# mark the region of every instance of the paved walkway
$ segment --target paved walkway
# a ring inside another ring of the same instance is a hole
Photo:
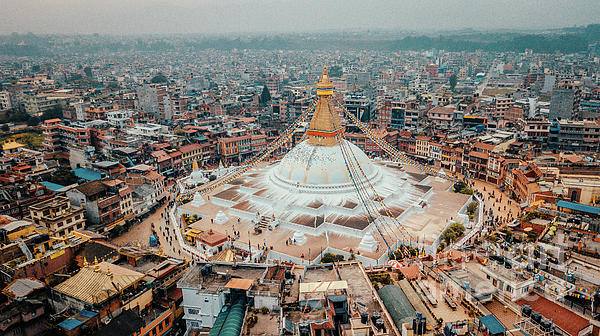
[[[154,228],[157,234],[160,244],[158,248],[162,248],[163,252],[169,257],[182,258],[185,256],[180,253],[177,241],[174,237],[173,231],[170,226],[166,224],[165,218],[167,218],[167,201],[165,204],[159,207],[154,213],[150,215],[140,223],[133,225],[130,230],[111,240],[112,243],[123,246],[135,246],[139,245],[144,248],[150,248],[149,243],[149,238],[152,231],[152,224],[154,224]]]
[[[511,199],[495,185],[487,182],[476,180],[472,180],[473,188],[483,194],[482,200],[484,204],[484,210],[492,209],[494,217],[499,217],[501,225],[502,224],[508,223],[511,218],[513,219],[520,218],[520,212],[521,214],[520,206],[517,202]],[[485,217],[486,221],[488,218],[486,215]]]

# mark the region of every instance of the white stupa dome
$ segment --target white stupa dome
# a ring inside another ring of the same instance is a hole
[[[220,210],[215,217],[214,222],[217,224],[224,224],[228,222],[229,220],[229,219],[225,214],[224,212]]]
[[[205,201],[200,193],[201,192],[196,192],[191,203],[192,206],[199,207],[205,204]]]
[[[307,239],[306,238],[305,234],[299,231],[296,231],[293,236],[293,239],[296,245],[301,245],[305,244]]]
[[[358,248],[361,250],[370,252],[374,252],[376,250],[378,243],[373,236],[371,232],[367,232],[363,237],[360,243]]]
[[[273,176],[277,182],[280,182],[291,186],[314,187],[318,186],[322,188],[334,187],[339,188],[352,187],[352,180],[349,175],[340,143],[332,146],[311,145],[307,139],[297,145],[288,153],[284,157],[279,164],[273,169]],[[365,176],[370,180],[375,179],[379,174],[379,167],[372,163],[371,161],[363,151],[349,141],[343,140],[347,156],[354,162],[358,162]]]

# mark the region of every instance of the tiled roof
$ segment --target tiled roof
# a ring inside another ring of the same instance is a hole
[[[100,193],[106,190],[107,188],[105,184],[100,181],[89,181],[74,188],[81,192],[88,197],[90,197]]]
[[[102,262],[98,264],[98,271],[96,271],[94,265],[84,266],[77,274],[56,286],[53,288],[58,292],[62,293],[81,301],[90,304],[100,303],[124,290],[143,278],[145,274],[106,262]]]

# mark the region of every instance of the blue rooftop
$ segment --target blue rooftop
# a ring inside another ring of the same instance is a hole
[[[58,190],[63,188],[66,187],[55,183],[46,181],[41,181],[43,182],[39,182],[43,185],[54,192],[58,191]]]
[[[495,316],[490,314],[491,315],[484,316],[479,318],[480,323],[484,325],[491,335],[494,335],[504,333],[507,329],[499,322]]]
[[[77,319],[73,318],[69,318],[65,320],[58,324],[58,326],[66,330],[70,330],[69,331],[73,330],[83,324],[83,322]]]
[[[596,215],[600,215],[600,207],[596,207],[588,205],[577,203],[560,200],[560,201],[557,202],[557,207],[569,209],[575,211],[587,213]]]
[[[73,170],[74,174],[79,178],[89,181],[100,180],[102,177],[101,173],[97,171],[91,169],[85,168],[76,168],[74,169]]]
[[[98,314],[99,313],[95,312],[83,309],[77,314],[90,318],[97,316]]]

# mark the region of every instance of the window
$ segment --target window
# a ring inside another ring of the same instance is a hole
[[[194,314],[194,315],[199,313],[199,310],[197,309],[188,308],[188,313],[190,314]],[[205,302],[207,302],[206,300]]]

